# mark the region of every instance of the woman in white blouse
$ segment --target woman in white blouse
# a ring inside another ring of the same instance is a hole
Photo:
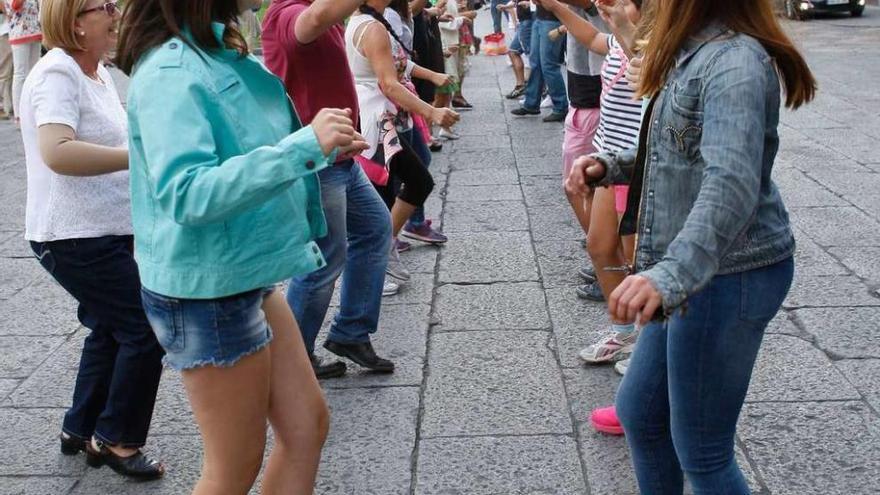
[[[108,465],[120,474],[140,479],[154,479],[164,475],[164,466],[140,452],[147,436],[162,369],[162,351],[145,316],[140,297],[140,281],[132,250],[133,239],[130,211],[127,140],[127,118],[111,76],[101,62],[116,43],[119,12],[114,0],[42,0],[41,21],[45,43],[51,50],[36,64],[24,84],[20,105],[21,128],[27,162],[28,190],[25,234],[41,264],[79,304],[78,318],[91,331],[85,341],[71,407],[65,415],[60,439],[62,453],[73,456],[84,450],[91,466]]]

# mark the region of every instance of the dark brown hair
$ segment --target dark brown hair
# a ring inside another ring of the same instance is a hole
[[[172,37],[180,37],[184,43],[196,49],[206,50],[225,48],[233,48],[244,56],[248,53],[246,42],[236,27],[239,13],[239,5],[237,0],[135,0],[126,2],[122,16],[116,62],[117,66],[130,76],[134,66],[149,50],[162,44]],[[219,45],[212,28],[212,22],[218,22],[227,26],[223,37],[224,47]],[[192,34],[191,40],[181,34],[185,27]]]
[[[674,64],[677,53],[688,39],[713,22],[719,22],[735,32],[745,34],[758,40],[772,58],[780,75],[785,94],[787,107],[796,108],[812,100],[815,95],[817,83],[805,60],[782,29],[777,20],[770,0],[654,0],[660,2],[650,39],[644,51],[644,63],[639,92],[641,96],[652,96],[660,90]]]
[[[412,17],[409,0],[392,0],[390,6],[388,7],[392,9],[397,12],[404,21],[409,22]]]

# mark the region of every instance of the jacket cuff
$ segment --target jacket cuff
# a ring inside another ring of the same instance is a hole
[[[334,149],[329,156],[325,156],[317,139],[315,132],[311,126],[307,126],[284,138],[278,145],[289,159],[294,170],[294,176],[303,176],[315,173],[329,166],[336,158],[338,150]]]
[[[637,275],[647,278],[661,295],[664,312],[668,313],[682,305],[687,298],[687,294],[673,273],[662,262],[645,271],[637,273]]]
[[[592,187],[606,187],[614,185],[630,185],[630,178],[623,172],[618,154],[609,152],[599,152],[588,155],[591,158],[599,162],[605,166],[606,172],[603,178],[593,183]]]

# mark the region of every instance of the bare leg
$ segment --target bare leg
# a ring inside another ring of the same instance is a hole
[[[595,191],[591,209],[590,229],[588,235],[588,250],[596,271],[597,277],[603,293],[607,301],[612,291],[625,279],[626,273],[621,271],[606,271],[607,267],[618,267],[624,265],[624,259],[618,231],[619,224],[615,204],[614,190],[610,188],[600,188]],[[631,322],[611,321],[616,324],[624,324]]]
[[[524,63],[520,54],[512,51],[508,53],[512,64],[513,71],[516,81],[516,85],[517,87],[525,85]]]
[[[585,234],[588,234],[590,229],[590,223],[591,209],[593,198],[592,194],[586,197],[578,195],[572,195],[566,192],[566,196],[579,223]]]
[[[266,423],[270,393],[270,351],[268,347],[242,359],[232,367],[224,368],[210,366],[184,371],[182,377],[204,443],[204,458],[201,475],[193,491],[193,495],[246,495],[251,488],[260,470],[264,454],[266,435]]]
[[[264,300],[263,309],[274,335],[271,351],[271,376],[270,383],[269,420],[274,433],[275,442],[263,478],[263,493],[269,495],[307,495],[312,493],[323,446],[329,429],[329,412],[322,392],[309,361],[296,320],[282,294],[277,291]]]
[[[417,207],[398,198],[395,202],[391,210],[392,224],[392,234],[395,239],[403,227],[415,211]]]

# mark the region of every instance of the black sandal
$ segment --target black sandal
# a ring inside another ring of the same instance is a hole
[[[94,468],[99,468],[105,464],[119,474],[135,479],[145,481],[161,478],[165,473],[164,466],[159,462],[148,457],[140,450],[131,456],[121,457],[113,453],[102,442],[98,441],[99,450],[95,450],[91,442],[86,443],[87,464]]]
[[[88,441],[63,432],[59,435],[60,443],[60,450],[63,455],[71,456],[76,455],[81,452],[85,452]]]

